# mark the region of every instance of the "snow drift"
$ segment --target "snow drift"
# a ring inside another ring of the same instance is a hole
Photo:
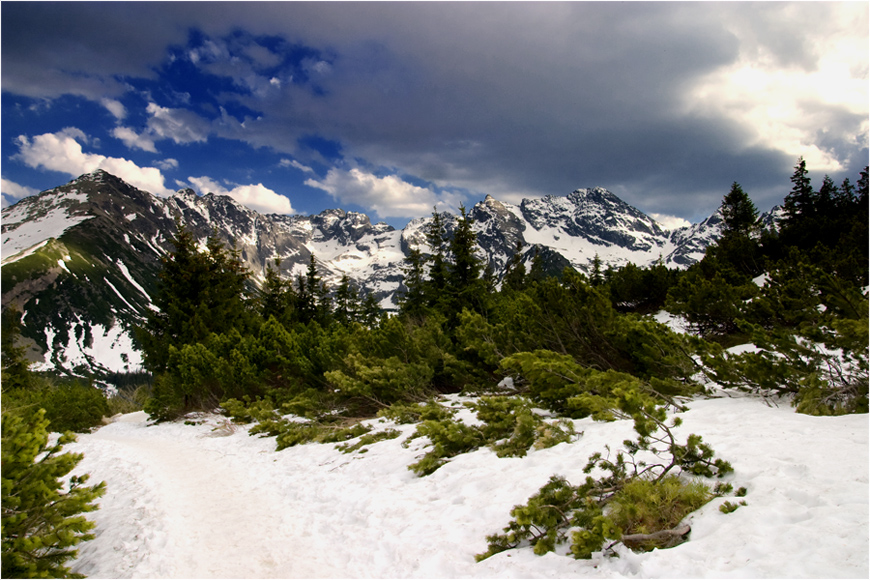
[[[474,555],[486,550],[486,535],[501,531],[513,506],[524,502],[555,473],[579,484],[587,457],[609,443],[612,447],[633,435],[631,420],[599,424],[588,419],[574,421],[580,439],[544,450],[532,450],[525,458],[499,458],[487,448],[457,457],[431,475],[420,479],[406,468],[423,452],[424,438],[401,445],[416,427],[375,419],[367,422],[377,429],[395,428],[404,435],[347,455],[331,444],[308,444],[275,452],[275,439],[250,437],[246,427],[231,426],[221,416],[206,416],[196,427],[177,423],[148,426],[144,413],[126,415],[67,448],[86,455],[77,469],[109,484],[100,510],[90,515],[97,522],[96,539],[83,545],[72,570],[93,577],[135,578],[232,577],[238,578],[477,577],[497,578],[570,577],[868,577],[868,415],[817,417],[796,414],[789,406],[773,407],[754,397],[722,398],[691,402],[678,435],[698,434],[736,468],[725,480],[747,488],[746,505],[727,515],[717,508],[728,498],[717,498],[688,517],[692,530],[689,541],[672,549],[635,554],[620,546],[617,559],[598,554],[591,560],[575,560],[562,551],[537,558],[529,548],[513,549],[475,564]]]

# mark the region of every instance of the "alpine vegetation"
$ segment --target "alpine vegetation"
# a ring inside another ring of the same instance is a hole
[[[203,203],[188,195],[176,198],[173,225],[147,282],[141,269],[137,284],[150,288],[145,309],[131,311],[131,333],[149,379],[144,410],[159,428],[185,421],[198,427],[219,412],[225,417],[213,436],[234,436],[236,428],[272,441],[277,455],[332,445],[344,457],[336,470],[386,448],[402,458],[403,485],[459,476],[469,457],[491,455],[502,465],[591,442],[588,433],[606,423],[626,427],[617,438],[595,441],[594,450],[566,468],[572,475],[537,472],[532,495],[503,514],[503,529],[479,529],[483,545],[475,557],[482,568],[507,553],[566,556],[601,563],[612,557],[672,548],[692,540],[692,517],[712,502],[718,517],[740,518],[754,499],[730,440],[711,442],[685,423],[692,406],[716,397],[746,396],[760,405],[793,405],[803,415],[842,415],[868,412],[868,180],[866,168],[854,186],[847,180],[838,187],[827,178],[816,192],[800,158],[783,208],[761,217],[747,193],[735,181],[717,213],[717,236],[691,264],[665,258],[634,264],[597,253],[587,261],[543,243],[527,244],[531,231],[551,231],[561,212],[619,206],[618,199],[602,190],[579,190],[564,200],[549,198],[514,209],[490,198],[470,211],[461,205],[457,217],[437,212],[400,235],[409,243],[394,265],[388,300],[385,286],[333,270],[335,256],[323,259],[312,250],[288,269],[286,256],[271,255],[253,272],[248,247],[228,243],[216,229],[202,237],[179,201],[189,209]],[[659,247],[654,223],[643,234],[621,242],[632,257]],[[103,487],[83,488],[84,479],[73,478],[76,511],[87,511]],[[14,356],[7,366],[17,393],[30,388]],[[613,238],[611,230],[574,223],[577,237]],[[4,419],[4,554],[6,549],[6,428],[21,424]],[[123,187],[105,174],[80,179],[77,187],[99,180]],[[522,214],[526,227],[495,229],[493,223],[516,224]],[[11,264],[40,259],[41,248]],[[623,208],[639,229],[644,217]],[[63,548],[74,540],[60,533]]]

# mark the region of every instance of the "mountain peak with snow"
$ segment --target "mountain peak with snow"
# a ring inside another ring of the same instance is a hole
[[[3,209],[3,305],[14,304],[27,315],[24,331],[47,367],[84,365],[93,369],[124,370],[104,363],[89,351],[97,333],[116,337],[143,320],[151,305],[161,257],[171,250],[177,222],[189,229],[200,242],[215,232],[226,243],[235,247],[256,283],[262,280],[266,268],[281,260],[280,274],[291,279],[304,272],[313,254],[326,282],[334,286],[345,274],[365,293],[372,293],[384,309],[394,309],[404,289],[402,267],[411,247],[429,251],[424,234],[432,216],[412,219],[401,232],[384,223],[373,224],[366,214],[330,208],[315,215],[263,215],[242,205],[229,196],[210,193],[201,196],[188,187],[164,198],[140,190],[103,170],[97,170]],[[567,195],[524,200],[517,206],[488,195],[469,210],[478,242],[477,255],[499,278],[518,247],[526,262],[542,251],[554,268],[568,266],[588,272],[596,255],[604,266],[620,267],[630,262],[645,267],[661,259],[667,266],[684,267],[702,257],[704,248],[718,236],[719,222],[712,219],[675,232],[664,232],[655,221],[604,188],[577,189]],[[450,235],[458,217],[449,212],[439,213]],[[27,275],[13,279],[11,265]],[[133,352],[124,353],[128,361],[138,360]]]

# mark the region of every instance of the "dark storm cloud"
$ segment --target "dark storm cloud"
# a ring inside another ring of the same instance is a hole
[[[794,161],[803,151],[782,151],[753,137],[751,128],[722,115],[693,112],[687,96],[701,77],[734,64],[741,55],[759,55],[785,69],[816,70],[820,54],[804,33],[806,26],[824,26],[830,10],[826,4],[596,3],[170,3],[155,4],[3,3],[2,73],[4,90],[36,97],[53,97],[68,91],[95,99],[123,94],[125,77],[155,78],[171,44],[191,53],[190,30],[199,31],[214,49],[202,69],[232,78],[239,92],[227,91],[220,96],[259,114],[213,126],[213,133],[307,159],[300,140],[313,135],[340,143],[344,155],[435,183],[517,201],[523,195],[564,194],[577,187],[603,185],[646,211],[696,218],[715,209],[733,180],[740,181],[762,210],[782,200]],[[817,143],[835,153],[853,180],[866,162],[866,127],[848,110],[828,107],[825,133]],[[286,60],[274,44],[257,41],[257,35],[269,35],[312,50],[312,57],[281,69]]]

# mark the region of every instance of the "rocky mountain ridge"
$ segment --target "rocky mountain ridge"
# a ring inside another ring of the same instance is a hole
[[[372,224],[367,215],[332,208],[315,215],[262,215],[228,197],[185,189],[163,198],[136,188],[100,169],[3,209],[2,232],[2,308],[13,306],[24,313],[23,334],[30,342],[32,359],[41,360],[41,368],[57,368],[79,374],[135,370],[141,361],[130,338],[130,327],[142,321],[152,303],[160,257],[172,249],[171,239],[181,223],[203,242],[213,232],[237,249],[256,283],[262,279],[267,265],[281,259],[280,274],[291,278],[303,273],[313,254],[325,280],[333,286],[344,273],[366,293],[373,293],[385,309],[395,308],[397,296],[402,292],[402,264],[411,247],[427,250],[424,231],[432,217],[414,218],[401,231],[383,223]],[[718,237],[720,221],[717,215],[688,228],[667,232],[657,222],[603,188],[579,189],[564,197],[554,196],[523,200],[518,206],[487,197],[468,211],[478,236],[478,255],[500,277],[519,243],[527,263],[536,252],[543,252],[554,269],[569,265],[587,272],[597,254],[603,265],[618,267],[629,262],[645,267],[659,261],[670,267],[685,267],[702,257],[705,247]],[[456,216],[444,213],[448,233],[454,228]]]

